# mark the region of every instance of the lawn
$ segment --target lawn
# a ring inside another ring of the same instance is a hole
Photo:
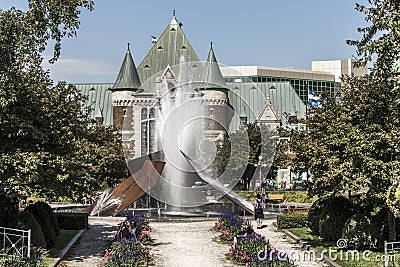
[[[316,197],[312,198],[308,198],[307,191],[296,191],[280,190],[276,190],[274,191],[267,191],[269,195],[270,194],[283,194],[284,196],[284,202],[289,202],[308,203],[312,203],[317,199]],[[252,202],[255,198],[257,193],[260,193],[260,191],[249,192],[247,191],[236,191],[239,195],[246,199]]]
[[[360,252],[357,254],[353,254],[349,252],[345,249],[343,250],[339,250],[335,242],[324,242],[322,239],[311,234],[310,228],[292,228],[287,230],[289,231],[306,242],[320,252],[325,252],[324,254],[329,257],[329,251],[332,253],[330,258],[343,267],[375,267],[384,266],[384,261],[382,260],[384,256],[383,252]]]
[[[79,231],[80,230],[65,230],[61,229],[60,232],[59,236],[57,238],[55,246],[47,251],[43,256],[44,261],[44,265],[47,266],[58,257],[59,257],[61,252],[70,241]]]

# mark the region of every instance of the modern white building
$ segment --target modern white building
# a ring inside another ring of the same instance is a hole
[[[344,75],[349,75],[362,76],[368,73],[368,70],[366,66],[362,67],[355,67],[354,64],[357,60],[355,59],[346,59],[342,60],[336,60],[316,61],[312,61],[312,71],[320,71],[324,72],[331,73],[335,76],[335,81],[340,82],[341,82],[341,76]]]

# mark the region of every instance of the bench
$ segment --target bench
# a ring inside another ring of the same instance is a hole
[[[283,213],[287,214],[298,213],[308,212],[309,210],[309,208],[285,208]]]
[[[282,203],[284,200],[284,194],[270,194],[270,196],[269,194],[267,198],[266,196],[265,202],[268,203]]]

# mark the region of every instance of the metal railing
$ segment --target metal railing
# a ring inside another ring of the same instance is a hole
[[[399,260],[400,258],[400,242],[389,242],[385,241],[384,244],[384,253],[385,267],[394,266],[400,266]]]
[[[26,258],[30,258],[31,236],[31,230],[24,230],[9,228],[0,227],[0,237],[2,241],[0,245],[0,257],[4,257]]]

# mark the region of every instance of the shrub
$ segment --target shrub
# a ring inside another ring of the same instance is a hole
[[[329,202],[331,200],[327,198],[323,199],[320,199],[314,202],[310,208],[308,212],[308,216],[307,218],[308,222],[308,226],[313,234],[319,235],[319,228],[320,216],[322,211]]]
[[[30,205],[24,210],[31,212],[38,222],[41,228],[45,238],[47,248],[48,247],[49,248],[54,246],[56,239],[56,235],[54,231],[54,229],[49,216],[47,212],[41,205],[33,204],[34,205]]]
[[[9,227],[11,222],[11,219],[17,215],[18,211],[18,202],[16,198],[13,198],[1,192],[0,197],[0,226],[5,227]]]
[[[365,215],[359,214],[355,214],[349,218],[346,222],[342,232],[342,238],[347,241],[347,246],[352,249],[362,250],[369,249],[375,245],[376,241],[372,236],[371,231],[371,221]]]
[[[74,230],[87,229],[88,227],[88,214],[86,213],[54,213],[55,217],[57,220],[60,229],[70,230]]]
[[[377,215],[373,216],[369,216],[365,214],[356,214],[352,216],[347,220],[344,228],[342,234],[342,238],[347,239],[347,244],[351,249],[364,250],[368,249],[371,250],[382,250],[384,243],[388,236],[388,228],[387,209],[382,209]]]
[[[12,227],[19,229],[27,230],[31,229],[31,242],[33,246],[38,247],[45,248],[46,244],[44,235],[40,226],[38,222],[34,216],[28,211],[24,211],[19,213],[18,214],[14,219],[12,223]]]
[[[277,222],[279,229],[296,228],[307,227],[308,223],[307,219],[307,215],[306,211],[301,213],[279,214],[277,217]]]
[[[319,222],[319,233],[322,238],[326,241],[335,241],[342,237],[342,231],[346,222],[353,212],[353,207],[351,203],[347,198],[340,196],[341,197],[336,197],[329,201],[321,212]]]
[[[47,203],[43,202],[37,202],[33,205],[37,205],[42,207],[48,214],[55,233],[58,236],[60,232],[60,230],[59,225],[52,208]]]

